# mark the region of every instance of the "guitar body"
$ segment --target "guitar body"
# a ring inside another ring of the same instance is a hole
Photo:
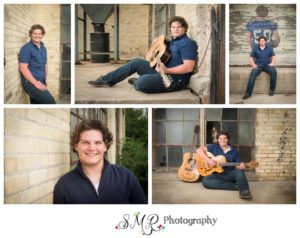
[[[151,46],[148,51],[146,55],[145,59],[150,62],[150,65],[152,68],[155,67],[158,62],[157,58],[159,58],[162,63],[166,64],[171,57],[171,54],[167,47],[168,41],[167,41],[165,36],[164,35],[160,35],[159,37],[154,39]]]
[[[208,164],[205,160],[200,157],[199,162],[199,166],[197,168],[199,174],[204,177],[210,175],[215,172],[220,173],[224,172],[224,171],[223,167],[218,164],[221,163],[226,163],[226,158],[224,156],[220,155],[213,158],[217,163],[217,165],[213,167],[209,165]]]
[[[178,171],[178,176],[182,181],[189,182],[194,182],[198,180],[199,178],[199,174],[198,169],[197,167],[199,163],[198,162],[200,158],[196,153],[185,153],[183,157],[183,161]]]
[[[208,157],[209,157],[216,161],[217,162],[216,166],[213,167],[209,165],[208,164],[205,160],[200,157],[199,156],[197,169],[199,174],[199,175],[204,177],[210,175],[215,172],[220,173],[224,172],[223,166],[236,166],[242,164],[238,162],[227,162],[227,158],[221,155],[215,156],[209,152],[207,152]],[[249,163],[245,163],[246,168],[250,169],[254,169],[258,167],[259,165],[259,163],[255,161],[250,161]]]

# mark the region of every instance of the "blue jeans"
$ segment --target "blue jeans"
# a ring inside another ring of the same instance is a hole
[[[56,103],[53,97],[47,89],[47,91],[43,91],[39,89],[38,89],[27,80],[21,79],[23,87],[26,93],[29,95],[31,104],[56,104]]]
[[[239,169],[234,169],[232,170],[227,170],[222,173],[215,173],[205,177],[202,179],[202,183],[205,188],[212,189],[233,190],[238,190],[243,191],[247,189],[249,189],[248,181],[244,171]]]
[[[111,72],[102,77],[102,78],[108,85],[112,86],[124,80],[129,76],[135,73],[138,73],[140,77],[135,82],[135,86],[136,90],[141,91],[147,93],[156,93],[169,92],[178,91],[186,88],[181,81],[174,80],[171,86],[167,89],[164,87],[162,79],[159,73],[155,69],[151,68],[149,62],[143,59],[134,59],[126,64]]]
[[[260,66],[256,68],[258,69],[252,69],[248,82],[247,88],[246,91],[246,95],[247,95],[251,96],[253,91],[256,79],[261,72],[264,71],[270,75],[270,90],[273,91],[274,91],[276,86],[277,72],[275,67],[273,66]]]

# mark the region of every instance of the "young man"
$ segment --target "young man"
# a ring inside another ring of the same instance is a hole
[[[45,33],[44,27],[40,25],[33,25],[30,30],[29,33],[31,40],[21,48],[19,55],[19,66],[21,74],[21,79],[23,87],[27,94],[29,95],[31,104],[56,104],[54,99],[48,90],[47,85],[47,76],[48,72],[47,57],[47,51],[45,47],[43,42],[41,41]]]
[[[252,48],[258,44],[258,43],[257,39],[261,36],[265,36],[267,40],[267,44],[271,45],[274,49],[275,48],[279,45],[280,39],[278,31],[278,24],[268,19],[268,13],[269,11],[267,7],[263,5],[259,5],[256,9],[256,13],[257,17],[255,21],[251,21],[247,24],[246,28],[248,32],[248,43],[250,47],[251,48]]]
[[[241,163],[239,154],[236,149],[232,147],[229,143],[230,135],[225,132],[220,132],[217,136],[217,143],[211,145],[207,147],[201,147],[197,149],[197,153],[212,167],[216,166],[216,161],[212,158],[208,157],[207,152],[209,152],[215,156],[221,155],[225,156],[228,162],[236,162],[241,164],[235,167],[224,167],[224,173],[214,173],[205,177],[203,177],[202,182],[203,186],[209,189],[237,190],[240,192],[239,196],[243,199],[252,199],[248,183],[246,176],[244,172],[245,164]]]
[[[105,158],[106,153],[113,141],[113,136],[106,126],[101,122],[97,120],[84,120],[77,125],[71,137],[71,145],[73,150],[78,153],[79,162],[76,168],[59,179],[54,189],[54,204],[140,204],[146,204],[147,200],[135,176],[126,168],[116,165],[110,164]]]
[[[147,93],[157,93],[178,91],[186,88],[193,71],[195,65],[197,54],[197,44],[186,35],[188,29],[188,25],[185,19],[178,16],[170,18],[169,25],[172,37],[172,41],[170,43],[171,58],[165,65],[163,64],[157,65],[155,69],[151,68],[149,62],[143,59],[135,59],[115,70],[101,77],[94,81],[89,81],[89,84],[99,87],[110,87],[122,81],[132,74],[136,73],[140,74],[138,78],[128,80],[129,83],[134,85],[135,89]],[[162,78],[160,74],[161,70],[172,78],[172,83],[170,87],[166,89],[163,84]]]
[[[252,94],[255,85],[255,81],[256,79],[262,71],[264,71],[270,75],[270,81],[269,96],[273,96],[276,86],[277,72],[275,67],[274,66],[276,59],[275,54],[272,47],[271,46],[266,44],[267,39],[263,36],[260,36],[258,39],[259,44],[253,48],[249,59],[252,70],[249,78],[247,87],[246,92],[242,99],[248,99]]]

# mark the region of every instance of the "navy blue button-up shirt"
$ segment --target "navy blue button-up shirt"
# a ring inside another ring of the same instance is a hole
[[[260,67],[268,66],[271,62],[272,61],[271,58],[273,56],[275,56],[275,54],[272,47],[269,45],[265,45],[267,46],[263,49],[262,49],[257,45],[258,46],[254,46],[250,55],[253,58],[255,58],[255,62],[257,66],[262,66]]]
[[[76,168],[60,178],[55,186],[53,200],[54,204],[146,204],[147,200],[139,183],[134,175],[126,168],[116,165],[112,165],[105,159],[103,171],[97,191],[89,178],[84,174],[80,162]]]
[[[195,41],[189,39],[185,33],[184,35],[172,40],[170,43],[169,47],[171,52],[171,59],[166,63],[166,67],[169,68],[175,67],[179,65],[183,64],[183,60],[196,60],[198,47]],[[183,74],[171,74],[171,77],[176,80],[181,80],[181,81],[185,86],[187,85],[192,74],[193,73],[187,73]]]
[[[42,41],[39,49],[32,41],[29,41],[28,43],[23,46],[20,50],[19,57],[19,63],[23,63],[28,64],[28,68],[29,70],[32,74],[35,79],[42,82],[45,82],[46,74],[47,55],[47,51]],[[27,80],[25,78],[21,73],[21,77],[23,80]]]
[[[235,148],[230,145],[230,150],[225,153],[218,143],[207,146],[208,153],[209,152],[216,156],[220,155],[225,156],[228,162],[237,162],[237,163],[241,162],[239,153],[238,152]],[[230,167],[224,167],[224,170],[228,170],[236,168],[232,166]]]

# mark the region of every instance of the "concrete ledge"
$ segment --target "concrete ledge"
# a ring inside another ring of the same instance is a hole
[[[76,74],[75,85],[75,103],[78,104],[200,104],[200,98],[194,94],[189,90],[185,90],[177,92],[168,93],[152,94],[148,94],[140,92],[135,90],[133,86],[128,84],[127,79],[118,84],[113,87],[107,88],[100,88],[94,87],[88,84],[88,81],[94,80],[100,76],[105,74],[121,66],[120,64],[101,63],[101,64],[84,63],[81,65],[76,65],[75,70]]]
[[[275,92],[278,94],[296,94],[296,68],[289,67],[283,68],[285,67],[277,67],[277,84]],[[248,81],[251,71],[251,67],[236,66],[234,67],[230,66],[230,94],[244,94],[247,86]],[[269,90],[270,77],[267,73],[263,72],[258,76],[256,81],[254,89],[254,93],[262,93],[267,94]]]
[[[244,92],[241,94],[230,94],[230,103],[233,104],[296,104],[296,94],[278,94],[276,93],[272,96],[267,95],[269,94],[254,94],[249,98],[245,100],[242,99],[243,95],[244,97]]]

